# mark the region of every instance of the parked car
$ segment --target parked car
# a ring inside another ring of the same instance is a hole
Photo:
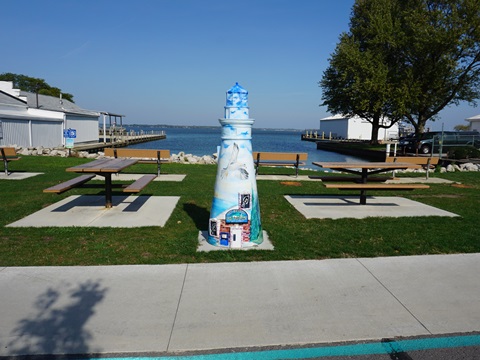
[[[442,151],[446,151],[450,148],[458,146],[474,146],[480,149],[480,133],[477,131],[433,131],[429,132],[426,132],[409,139],[405,139],[403,144],[399,143],[407,152],[416,152],[417,148],[419,153],[426,154],[433,152],[438,152],[442,146]]]

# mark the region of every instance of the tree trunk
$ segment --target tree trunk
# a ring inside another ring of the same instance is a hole
[[[372,124],[372,128],[370,144],[373,145],[377,145],[379,144],[378,137],[379,127],[380,129],[379,122],[380,116],[378,115],[374,115],[374,116],[371,123]]]

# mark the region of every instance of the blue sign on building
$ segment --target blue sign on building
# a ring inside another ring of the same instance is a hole
[[[68,128],[70,129],[65,129],[63,132],[64,139],[65,138],[76,138],[76,129],[74,129]]]

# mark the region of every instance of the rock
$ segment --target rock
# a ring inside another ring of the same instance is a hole
[[[462,164],[461,167],[462,171],[478,171],[478,166],[472,163],[464,163],[466,164]]]
[[[456,171],[455,167],[451,164],[449,164],[446,169],[448,173],[449,172],[454,172]]]
[[[198,158],[190,154],[187,154],[185,158],[187,162],[191,164],[195,164],[199,162]]]

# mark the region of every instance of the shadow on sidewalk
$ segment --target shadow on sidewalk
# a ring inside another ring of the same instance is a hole
[[[99,282],[87,281],[74,287],[69,284],[65,285],[72,288],[65,291],[65,287],[59,288],[50,288],[38,297],[33,305],[36,313],[19,321],[17,327],[12,330],[11,336],[13,340],[5,346],[10,355],[70,354],[98,352],[102,349],[92,349],[89,345],[93,335],[84,327],[88,320],[95,312],[94,307],[103,300],[107,289],[102,287]]]

